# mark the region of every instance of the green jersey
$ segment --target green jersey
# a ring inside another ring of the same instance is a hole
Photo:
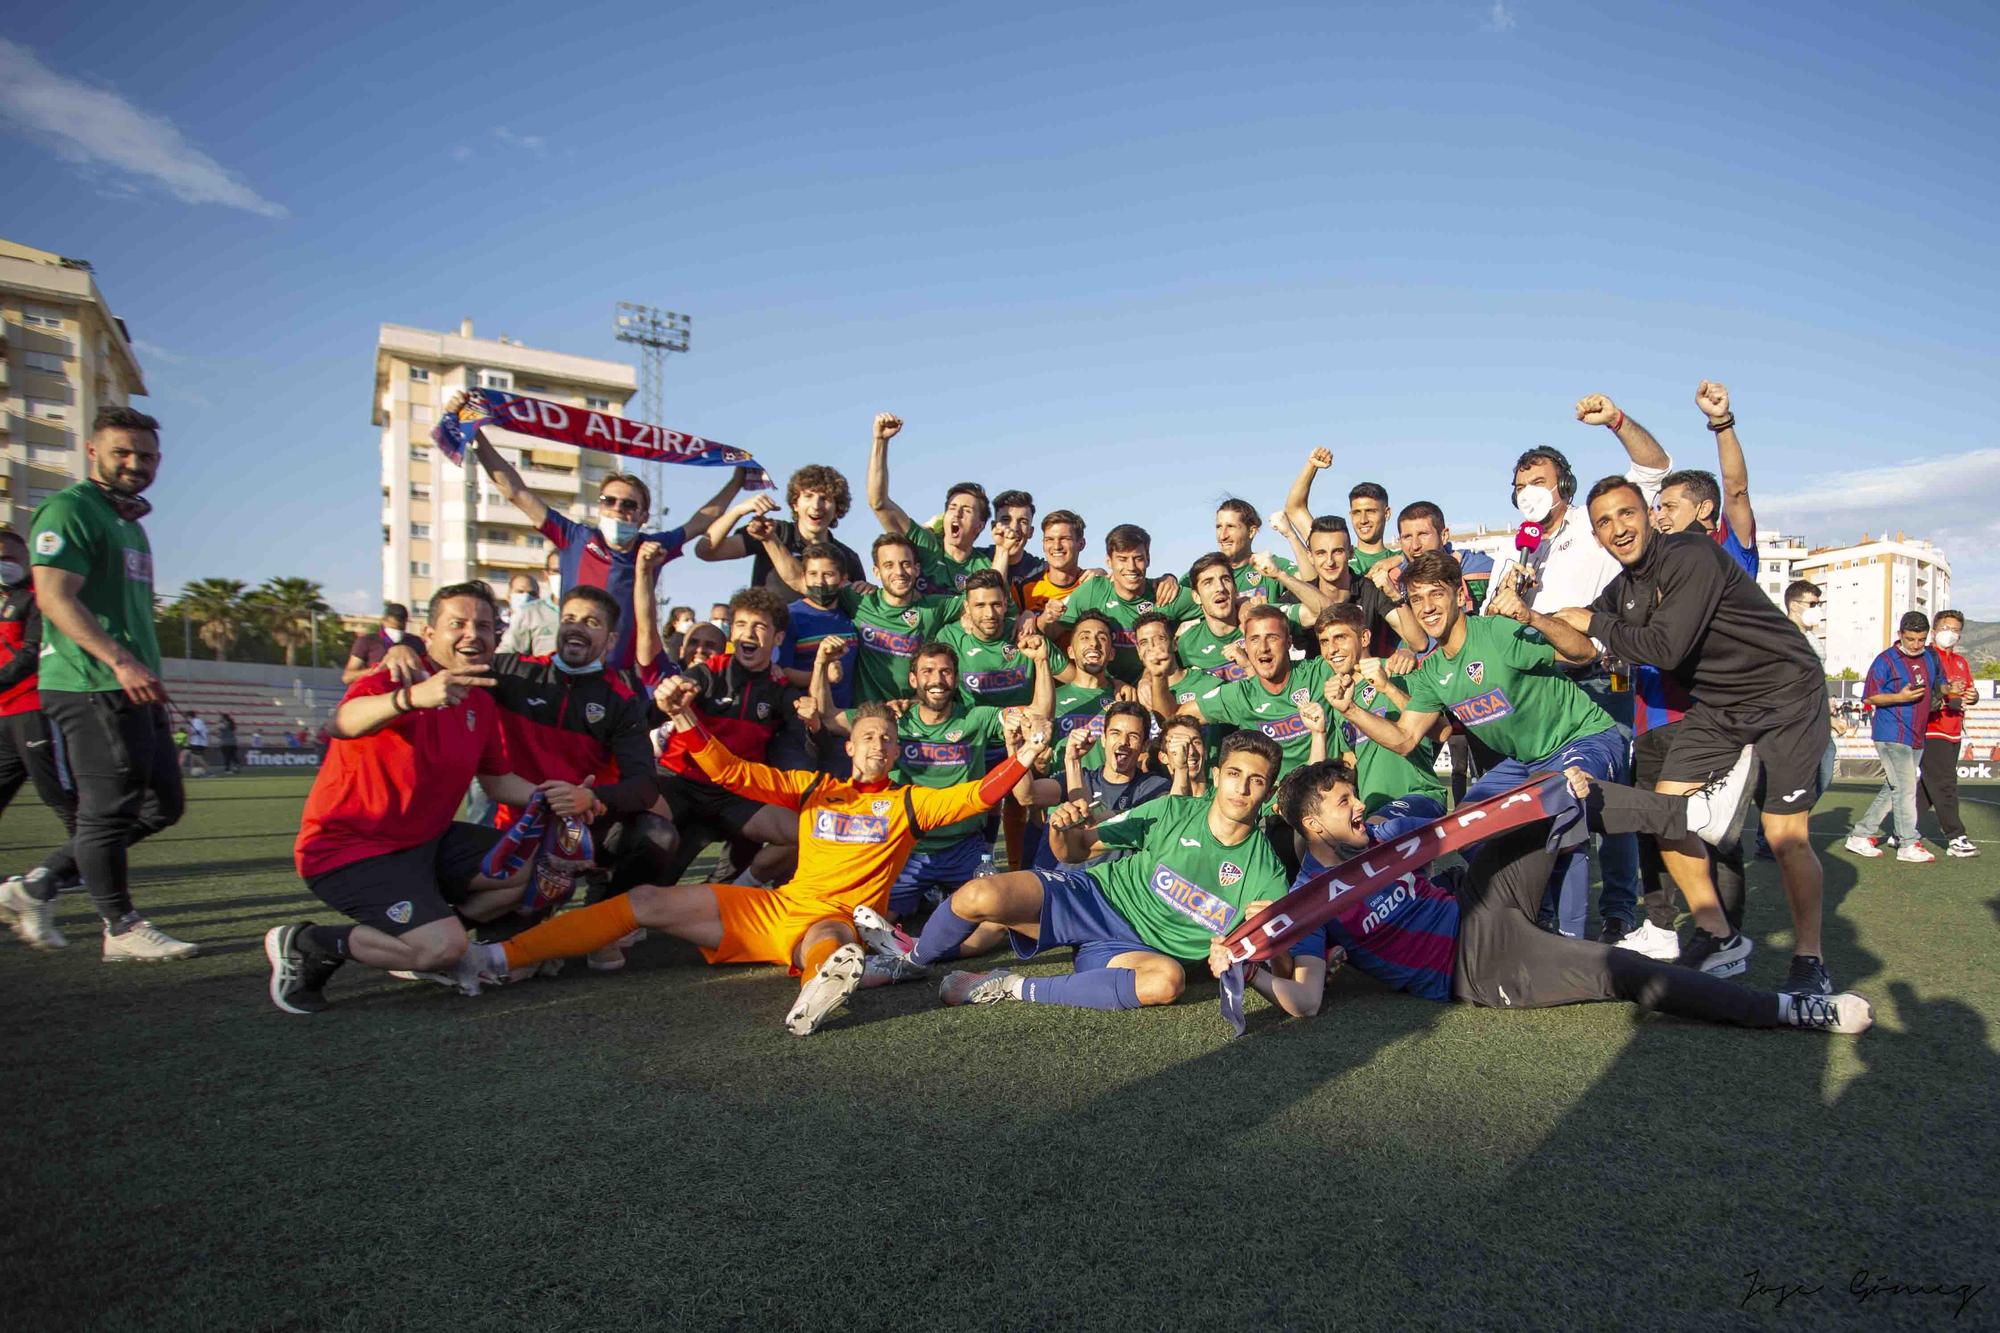
[[[938,630],[935,638],[953,648],[958,658],[958,689],[960,702],[967,707],[978,705],[1003,706],[1028,704],[1033,694],[1036,663],[1006,637],[990,642],[979,638],[957,622]]]
[[[983,778],[988,771],[987,755],[990,750],[1004,751],[1005,743],[999,709],[988,707],[964,708],[954,705],[943,720],[935,724],[924,723],[918,707],[910,707],[898,724],[900,753],[891,775],[893,781],[928,788],[942,788]],[[987,816],[983,813],[920,834],[914,850],[919,853],[940,851],[983,827]]]
[[[1538,633],[1506,617],[1465,617],[1465,638],[1455,658],[1441,647],[1427,656],[1407,678],[1408,711],[1415,713],[1451,713],[1455,722],[1501,755],[1531,764],[1546,759],[1574,741],[1614,727],[1613,719],[1555,666],[1557,653]]]
[[[1112,688],[1098,688],[1080,683],[1057,681],[1054,688],[1053,717],[1053,741],[1051,747],[1051,771],[1059,780],[1064,772],[1066,747],[1073,734],[1088,749],[1102,737],[1102,709],[1116,698]]]
[[[1395,547],[1385,546],[1383,550],[1371,553],[1362,551],[1357,546],[1350,555],[1349,567],[1357,577],[1367,575],[1374,565],[1400,553]]]
[[[1289,880],[1268,840],[1257,831],[1232,847],[1218,841],[1207,825],[1212,798],[1163,795],[1100,823],[1096,837],[1106,848],[1129,849],[1136,853],[1086,870],[1101,892],[1150,947],[1183,961],[1206,960],[1211,940],[1232,930],[1249,902],[1284,896]]]
[[[50,497],[33,514],[29,543],[33,564],[81,575],[80,601],[112,639],[153,672],[160,670],[161,659],[154,626],[153,561],[147,536],[138,522],[121,517],[99,486],[85,480]],[[49,617],[44,617],[39,688],[46,691],[95,692],[121,690],[114,671],[73,642]]]
[[[993,547],[975,547],[963,561],[953,559],[945,550],[941,536],[931,527],[913,524],[905,535],[915,548],[920,569],[919,591],[929,596],[953,596],[963,592],[967,577],[974,572],[992,567]]]
[[[858,647],[854,699],[858,702],[888,701],[909,696],[908,674],[917,648],[955,620],[962,610],[962,598],[921,598],[903,607],[888,603],[879,589],[863,593],[851,587],[841,589],[838,605],[842,613],[853,619]]]
[[[1260,574],[1248,560],[1240,566],[1233,567],[1232,574],[1239,595],[1255,592],[1261,593],[1273,604],[1296,600],[1280,580]],[[1295,563],[1282,557],[1273,556],[1273,560],[1278,567],[1291,576],[1297,577],[1298,567]],[[1193,588],[1193,580],[1191,574],[1182,578],[1184,587]]]
[[[1408,756],[1398,755],[1394,750],[1373,742],[1350,723],[1341,723],[1347,748],[1355,754],[1356,786],[1366,811],[1371,814],[1387,803],[1405,796],[1425,796],[1436,800],[1441,807],[1449,807],[1448,790],[1435,774],[1436,743],[1428,738],[1421,740]],[[1393,723],[1401,716],[1391,698],[1364,680],[1357,683],[1353,698],[1358,706]],[[1406,679],[1391,678],[1396,687],[1407,692]]]
[[[1093,578],[1082,583],[1068,598],[1060,618],[1062,623],[1071,623],[1085,610],[1099,611],[1112,621],[1114,656],[1109,673],[1119,680],[1135,684],[1142,673],[1133,627],[1140,616],[1156,609],[1177,623],[1198,614],[1197,604],[1184,586],[1172,602],[1156,606],[1149,588],[1139,599],[1127,600],[1118,593],[1114,582],[1108,578]]]
[[[1278,780],[1309,761],[1312,736],[1299,714],[1299,705],[1321,700],[1331,669],[1324,659],[1312,658],[1293,663],[1282,688],[1273,693],[1255,674],[1236,681],[1220,682],[1197,699],[1204,720],[1260,731],[1278,743],[1282,752],[1282,765],[1272,784],[1274,792]]]
[[[1175,637],[1176,656],[1183,665],[1200,672],[1231,672],[1226,678],[1239,679],[1244,673],[1226,653],[1228,647],[1242,640],[1241,629],[1233,626],[1227,634],[1217,634],[1210,627],[1205,616],[1198,615],[1179,627]]]

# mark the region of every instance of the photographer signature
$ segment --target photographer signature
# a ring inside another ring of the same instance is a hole
[[[1848,1281],[1846,1293],[1859,1307],[1879,1299],[1885,1304],[1898,1297],[1939,1297],[1957,1300],[1952,1317],[1957,1318],[1986,1288],[1986,1284],[1966,1282],[1917,1284],[1889,1279],[1864,1268],[1856,1270]],[[1753,1301],[1766,1297],[1772,1310],[1781,1309],[1792,1298],[1817,1296],[1826,1290],[1824,1282],[1764,1280],[1761,1270],[1754,1268],[1740,1277],[1747,1284],[1738,1308],[1748,1308]]]

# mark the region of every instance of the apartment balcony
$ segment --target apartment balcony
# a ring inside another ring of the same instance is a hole
[[[526,485],[539,492],[553,492],[567,496],[579,494],[581,483],[579,474],[575,471],[559,472],[530,467],[519,468],[519,474]]]
[[[546,557],[545,546],[538,542],[533,544],[480,541],[475,545],[475,557],[480,563],[512,569],[541,569]]]

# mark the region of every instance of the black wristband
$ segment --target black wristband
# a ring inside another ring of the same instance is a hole
[[[1711,419],[1707,424],[1707,428],[1712,432],[1719,433],[1724,430],[1733,429],[1736,423],[1732,411],[1719,418]]]
[[[410,687],[402,686],[395,690],[391,696],[392,705],[398,714],[408,713],[414,709],[413,703],[408,697]]]

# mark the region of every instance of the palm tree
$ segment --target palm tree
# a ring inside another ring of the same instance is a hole
[[[312,617],[316,614],[331,614],[331,608],[322,597],[323,589],[319,582],[299,577],[272,577],[247,597],[246,602],[262,619],[273,641],[284,649],[286,666],[294,666],[297,650],[312,643]]]
[[[245,604],[246,584],[239,580],[216,578],[194,580],[184,587],[177,604],[181,612],[196,623],[200,639],[213,650],[215,661],[224,661],[226,652],[238,639],[238,627],[249,615]]]

